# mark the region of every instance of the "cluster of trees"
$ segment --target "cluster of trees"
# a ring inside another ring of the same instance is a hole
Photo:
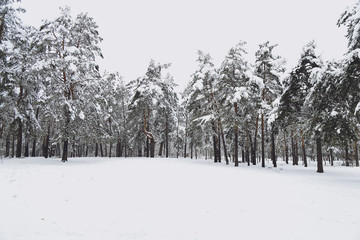
[[[281,155],[288,164],[290,154],[294,165],[298,165],[300,156],[304,166],[308,167],[308,157],[317,162],[317,172],[323,172],[323,162],[326,158],[332,165],[335,158],[342,159],[347,166],[354,164],[359,165],[357,142],[359,138],[360,116],[360,64],[360,2],[344,12],[337,24],[348,28],[348,51],[341,60],[324,62],[316,53],[316,45],[313,40],[304,47],[297,64],[289,73],[285,73],[284,61],[273,53],[276,46],[266,42],[259,46],[254,64],[248,64],[246,55],[245,42],[241,42],[231,49],[220,67],[216,68],[212,62],[210,55],[199,51],[198,69],[193,75],[184,95],[186,112],[188,121],[187,135],[189,138],[191,149],[201,149],[204,155],[213,155],[215,162],[220,162],[223,155],[227,164],[230,158],[237,166],[239,162],[239,146],[241,147],[242,161],[252,165],[261,162],[262,167],[265,167],[265,159],[271,159],[273,166],[277,167],[277,155]]]
[[[346,165],[355,164],[359,167],[357,142],[359,138],[360,102],[360,55],[360,2],[343,13],[337,24],[348,28],[348,51],[340,61],[324,62],[316,53],[316,45],[313,41],[304,46],[297,65],[286,74],[285,61],[274,53],[277,46],[268,42],[261,44],[255,54],[256,60],[251,64],[247,59],[246,43],[242,41],[230,49],[220,67],[215,67],[209,54],[198,51],[198,66],[182,96],[181,104],[175,90],[174,78],[167,71],[171,64],[161,64],[151,60],[145,75],[125,84],[119,73],[101,73],[95,60],[102,55],[99,45],[101,41],[95,21],[85,13],[72,18],[69,8],[63,8],[59,17],[43,23],[39,30],[22,24],[16,14],[23,9],[13,7],[15,0],[5,0],[0,3],[0,62],[1,66],[0,97],[0,133],[1,155],[6,157],[39,156],[61,156],[63,161],[67,161],[68,157],[95,156],[173,156],[213,158],[215,162],[233,162],[237,167],[241,161],[249,165],[260,163],[264,167],[268,158],[276,168],[278,154],[288,163],[291,158],[293,165],[298,165],[300,157],[304,166],[308,166],[308,158],[318,162],[318,172],[323,172],[323,160],[328,159],[331,165],[336,157],[343,159]]]

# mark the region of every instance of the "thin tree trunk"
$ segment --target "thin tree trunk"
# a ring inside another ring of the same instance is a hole
[[[355,140],[354,143],[354,155],[356,167],[359,167],[359,162],[358,151],[357,140]]]
[[[62,162],[66,162],[68,157],[68,139],[65,139],[63,143],[63,151]]]
[[[220,132],[222,141],[223,143],[224,153],[226,165],[229,165],[229,161],[227,152],[227,148],[225,140],[224,131],[223,133],[222,123],[220,122],[220,118],[218,121],[219,121]]]
[[[238,167],[239,163],[238,152],[238,137],[239,129],[237,125],[235,123],[234,130],[235,134],[234,135],[234,155],[235,167]],[[234,104],[235,114],[236,118],[238,115],[238,111],[237,104],[236,101]]]
[[[249,147],[250,143],[249,145],[249,140],[251,137],[250,133],[247,129],[246,140],[246,146],[245,155],[246,161],[248,164],[249,167],[250,165],[250,156]],[[252,149],[252,144],[251,147]],[[256,163],[256,160],[255,161]]]
[[[274,167],[277,167],[276,153],[275,150],[275,138],[274,133],[272,130],[271,137],[271,157],[273,164]]]
[[[345,145],[346,143],[345,148],[345,162],[346,166],[350,166],[349,157],[348,144],[346,141]]]
[[[10,149],[11,143],[10,138],[10,134],[8,134],[6,138],[5,149],[5,157],[9,157],[10,155]]]
[[[317,171],[318,173],[322,173],[324,172],[323,168],[322,155],[322,150],[321,139],[320,132],[318,131],[315,132],[316,141],[317,157]]]
[[[12,137],[11,150],[11,158],[14,158],[15,154],[15,135],[16,134],[12,133]]]
[[[163,140],[160,144],[159,153],[158,155],[161,157],[162,157],[163,148],[164,142]]]
[[[190,147],[191,153],[190,154],[190,158],[193,159],[193,141],[190,142]]]
[[[330,162],[331,166],[334,166],[333,157],[333,150],[334,149],[330,148]]]
[[[25,146],[24,153],[24,157],[29,157],[29,134],[27,133],[25,137]]]
[[[252,149],[251,154],[251,160],[253,165],[256,165],[256,159],[257,143],[258,128],[259,120],[259,115],[257,115],[256,120],[255,128],[254,139],[253,145],[251,149]]]
[[[95,148],[95,157],[98,157],[98,151],[99,145],[100,144],[96,143]]]
[[[302,145],[303,157],[304,166],[307,167],[308,167],[307,159],[306,154],[305,143],[304,138],[303,131],[301,128],[301,141]]]
[[[19,158],[22,156],[22,147],[23,125],[22,121],[19,117],[17,120],[18,126],[17,136],[16,153],[16,157]]]
[[[100,149],[100,156],[103,157],[104,157],[103,148],[103,146],[101,142],[100,143],[99,145]]]
[[[165,157],[168,158],[169,156],[169,131],[168,120],[168,116],[166,113],[166,119],[165,134]]]
[[[289,162],[289,157],[288,148],[286,136],[286,131],[284,131],[284,139],[285,153],[285,161],[287,165]]]
[[[261,113],[261,132],[262,136],[260,137],[262,137],[261,142],[261,160],[262,166],[264,169],[265,165],[265,143],[264,126],[264,115],[265,114]]]

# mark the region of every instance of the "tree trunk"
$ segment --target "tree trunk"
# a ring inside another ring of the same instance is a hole
[[[99,145],[100,149],[100,156],[103,157],[104,157],[103,148],[103,146],[101,142],[100,143]]]
[[[99,145],[100,144],[96,143],[95,148],[95,157],[98,157],[98,151]]]
[[[13,132],[12,136],[11,151],[11,158],[14,158],[15,154],[15,135]]]
[[[277,167],[276,155],[275,148],[275,138],[274,133],[272,130],[271,137],[271,157],[273,164],[274,167]]]
[[[63,149],[62,162],[66,162],[68,157],[68,139],[65,139],[63,143]]]
[[[251,137],[250,133],[247,129],[246,140],[246,146],[245,155],[246,161],[248,164],[249,167],[250,165],[250,156],[249,147],[250,143],[249,145],[249,140]],[[252,144],[251,147],[252,149]],[[256,160],[255,161],[256,163]]]
[[[24,153],[24,157],[29,157],[29,134],[26,134],[25,139],[25,146]]]
[[[315,132],[316,141],[317,157],[317,171],[318,173],[322,173],[324,172],[323,168],[322,155],[322,150],[321,139],[320,132],[318,131]]]
[[[264,115],[265,114],[261,113],[261,132],[262,136],[260,137],[262,137],[261,142],[261,160],[262,166],[264,169],[265,165],[265,143],[264,126]]]
[[[253,165],[256,165],[256,158],[257,142],[258,129],[259,119],[259,115],[257,115],[255,127],[254,141],[253,145],[251,149],[252,149],[251,154],[251,160]]]
[[[235,124],[234,129],[234,157],[235,167],[238,167],[239,163],[238,152],[238,137],[239,129],[237,125],[238,124]],[[238,115],[238,111],[237,104],[236,101],[234,104],[235,114],[236,118]]]
[[[5,157],[9,157],[10,155],[10,149],[11,143],[10,138],[10,134],[8,134],[6,138],[5,149]]]
[[[289,162],[289,158],[288,147],[286,137],[286,131],[284,131],[284,139],[285,153],[285,161],[287,165]]]
[[[335,165],[333,163],[333,150],[334,149],[330,148],[330,162],[331,166]]]
[[[297,165],[296,158],[296,152],[294,139],[293,130],[291,130],[291,145],[292,155],[293,165]]]
[[[162,157],[163,148],[164,142],[163,140],[160,144],[159,153],[158,155],[161,157]]]
[[[295,138],[295,160],[296,164],[294,165],[298,165],[299,161],[298,147],[298,143],[296,135]]]
[[[346,143],[345,148],[345,162],[346,166],[350,166],[349,155],[348,147],[348,143],[346,141],[345,145]]]
[[[229,165],[229,161],[227,152],[227,148],[224,134],[222,126],[222,123],[220,122],[220,118],[218,121],[219,121],[219,125],[221,137],[223,143],[224,153],[226,165]]]
[[[357,140],[355,140],[354,143],[354,155],[356,166],[357,167],[359,167],[359,160],[358,153]]]
[[[218,143],[217,130],[215,124],[214,120],[213,122],[212,120],[213,136],[213,145],[214,157],[214,161],[215,163],[220,162],[219,156],[218,145],[219,147]]]
[[[21,119],[19,118],[17,119],[18,125],[17,139],[16,152],[16,157],[19,158],[22,156],[22,140],[23,132],[22,134],[23,128],[23,124]]]
[[[190,145],[190,150],[191,150],[190,154],[190,158],[193,159],[193,143],[191,140]]]
[[[151,148],[150,149],[150,157],[153,158],[155,157],[155,142],[154,138],[151,138],[150,141]]]
[[[303,158],[304,166],[307,167],[308,167],[307,159],[306,154],[305,143],[304,138],[303,131],[301,128],[301,140],[302,146]]]
[[[165,157],[168,158],[169,156],[169,131],[168,120],[168,116],[166,113],[166,120],[165,135]]]

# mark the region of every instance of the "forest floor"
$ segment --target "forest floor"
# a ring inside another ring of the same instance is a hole
[[[353,240],[360,240],[360,168],[339,166],[333,167],[325,166],[325,173],[318,175],[314,161],[307,167],[287,165],[280,161],[278,168],[272,168],[268,161],[267,167],[241,165],[237,168],[220,164],[215,164],[211,160],[126,158],[76,158],[62,164],[59,159],[23,158],[21,159],[0,159],[0,240],[113,240],[117,239],[166,240],[237,240],[241,239],[292,240],[336,240],[340,239]]]

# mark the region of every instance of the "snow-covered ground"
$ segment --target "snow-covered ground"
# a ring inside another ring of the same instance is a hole
[[[88,158],[70,159],[68,163],[61,163],[59,159],[29,158],[25,159],[0,159],[0,240],[93,240],[106,239],[187,240],[235,240],[244,239],[308,240],[333,239],[360,240],[360,168],[332,167],[326,165],[324,174],[316,173],[314,162],[309,168],[287,165],[280,162],[278,168],[251,166],[242,165],[238,168],[221,164],[215,164],[209,160],[125,158]]]

